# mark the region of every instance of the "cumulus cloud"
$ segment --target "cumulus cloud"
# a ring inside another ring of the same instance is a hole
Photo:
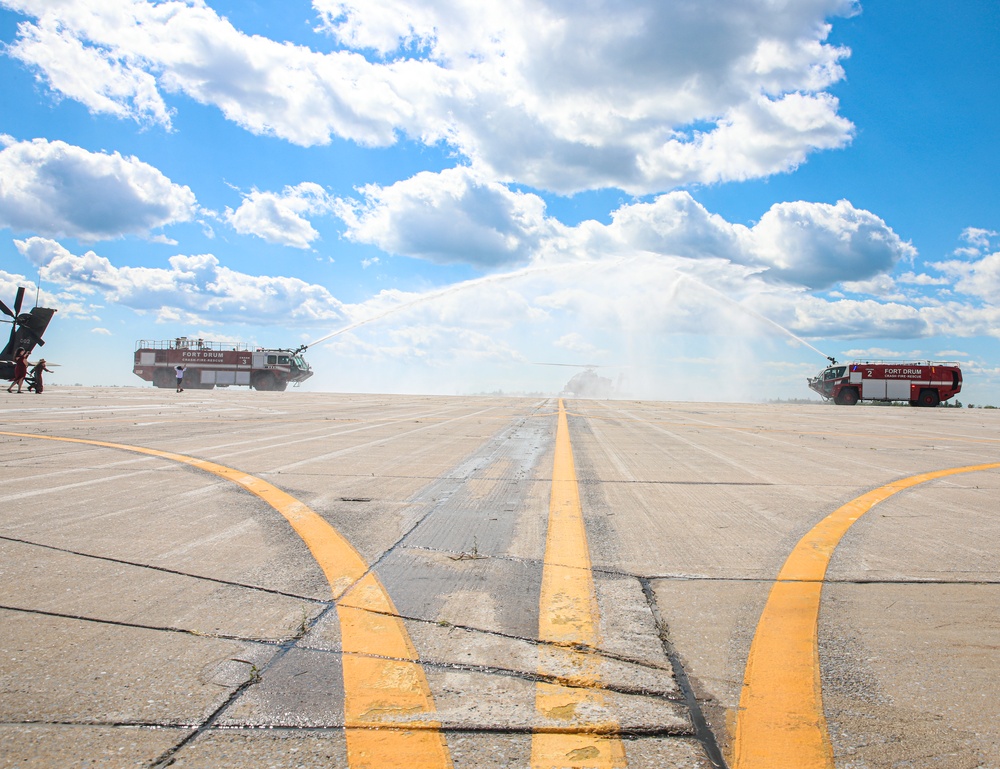
[[[637,2],[627,6],[608,0],[575,5],[571,15],[560,2],[517,1],[485,7],[473,0],[385,0],[376,4],[353,0],[313,0],[331,33],[345,46],[372,50],[393,65],[416,60],[435,63],[446,78],[450,141],[497,175],[541,188],[565,192],[614,185],[632,192],[651,192],[690,182],[748,178],[793,168],[812,150],[846,144],[852,132],[850,123],[837,115],[838,102],[823,91],[844,76],[839,62],[849,52],[827,44],[828,17],[855,13],[854,2],[833,0],[799,3],[778,13],[754,0],[698,3]]]
[[[148,236],[151,230],[171,224],[192,220],[197,210],[195,195],[188,187],[175,184],[155,168],[134,157],[125,157],[117,153],[93,153],[65,142],[40,139],[18,142],[4,135],[0,140],[4,146],[0,153],[0,225],[18,232],[29,232],[48,237],[74,237],[86,241],[97,241],[132,234]]]
[[[287,325],[306,325],[339,321],[344,318],[343,305],[323,287],[307,283],[297,278],[249,275],[224,267],[212,254],[172,256],[168,261],[169,268],[117,267],[108,259],[92,251],[76,255],[57,242],[39,237],[13,241],[20,253],[39,269],[42,280],[84,294],[99,294],[107,302],[125,306],[141,312],[155,312],[161,320],[184,319],[188,322],[239,322],[257,324],[268,318],[280,317]]]
[[[834,205],[801,201],[774,204],[753,227],[726,222],[722,217],[710,213],[686,192],[674,192],[658,197],[652,202],[624,206],[613,214],[613,223],[608,229],[624,242],[643,249],[692,257],[719,256],[740,264],[763,268],[768,280],[786,282],[813,289],[828,288],[844,281],[863,281],[890,270],[900,261],[916,257],[915,248],[901,240],[885,222],[870,212],[856,208],[845,200]]]
[[[953,281],[955,290],[962,293],[996,305],[1000,305],[1000,251],[972,261],[949,260],[931,265]]]
[[[827,89],[844,77],[841,62],[850,52],[827,42],[831,18],[857,13],[856,0],[803,0],[777,10],[759,0],[708,0],[695,4],[643,0],[625,6],[613,0],[577,4],[569,14],[560,0],[522,0],[484,5],[476,0],[313,0],[323,33],[333,36],[340,49],[329,53],[244,33],[201,2],[130,0],[96,3],[85,0],[2,0],[5,5],[27,16],[10,51],[62,96],[78,100],[92,110],[170,127],[172,115],[166,99],[175,92],[216,107],[229,119],[251,131],[311,147],[339,137],[367,146],[389,146],[403,136],[425,143],[446,142],[488,175],[563,193],[610,186],[641,194],[681,185],[760,177],[793,169],[813,151],[846,145],[854,130]]]
[[[835,205],[802,202],[780,203],[773,206],[752,229],[754,243],[751,250],[759,262],[768,266],[774,276],[812,288],[825,288],[841,281],[864,279],[893,268],[900,259],[913,259],[917,252],[910,244],[902,241],[880,218],[868,211],[856,209],[847,201],[841,200]]]
[[[298,185],[285,187],[281,193],[253,191],[245,195],[242,203],[236,210],[226,209],[225,218],[238,233],[257,236],[270,243],[308,250],[319,235],[308,219],[307,215],[321,215],[332,211],[333,201],[320,184],[305,182]]]
[[[807,294],[772,294],[753,296],[748,303],[762,314],[799,335],[809,338],[843,339],[876,338],[914,339],[932,335],[935,330],[933,319],[925,310],[901,303],[891,301],[840,299],[832,301]]]
[[[961,239],[967,242],[974,248],[979,249],[985,249],[989,248],[990,240],[998,235],[996,231],[972,227],[968,227],[961,233]]]
[[[461,263],[487,267],[527,261],[538,249],[543,239],[551,235],[558,225],[545,217],[545,202],[537,195],[513,191],[501,184],[484,180],[469,168],[459,167],[438,173],[422,172],[411,178],[386,187],[369,185],[361,189],[362,201],[341,199],[335,209],[347,226],[344,236],[353,241],[375,245],[386,252],[420,258],[440,264]]]
[[[585,356],[603,355],[607,354],[589,341],[582,335],[577,332],[571,332],[559,338],[553,343],[555,347],[563,349],[575,354]]]
[[[387,187],[370,185],[362,189],[363,201],[339,200],[334,208],[346,225],[345,237],[397,254],[443,263],[465,263],[487,268],[551,260],[625,256],[638,250],[681,256],[691,259],[720,258],[756,269],[772,282],[784,282],[813,289],[829,288],[841,282],[870,280],[915,257],[915,248],[903,241],[882,219],[843,200],[834,205],[802,201],[774,204],[753,227],[731,223],[704,208],[688,192],[676,191],[647,202],[625,204],[612,213],[611,225],[590,221],[569,228],[547,215],[544,201],[534,194],[514,191],[501,183],[485,181],[470,169],[457,168],[437,173],[425,172]]]

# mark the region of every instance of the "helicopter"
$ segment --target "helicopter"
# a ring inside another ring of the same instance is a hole
[[[25,287],[18,287],[12,309],[0,300],[0,311],[11,319],[0,318],[0,322],[10,323],[12,327],[8,342],[0,354],[0,379],[14,379],[14,355],[17,349],[22,347],[30,354],[36,345],[44,345],[43,335],[52,317],[56,310],[37,306],[22,314],[21,309],[25,291]]]
[[[601,364],[542,363],[537,365],[557,366],[583,369],[585,370],[573,376],[567,383],[560,394],[561,397],[570,397],[594,399],[606,399],[612,397],[624,381],[620,375],[617,389],[612,379],[598,375],[596,369],[609,367]]]

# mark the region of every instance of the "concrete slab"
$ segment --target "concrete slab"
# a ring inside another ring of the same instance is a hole
[[[317,559],[274,508],[235,485],[180,463],[97,446],[0,435],[0,727],[5,765],[150,765],[168,752],[174,766],[346,766],[339,619]],[[143,446],[203,458],[261,477],[306,504],[348,540],[380,577],[425,671],[455,767],[527,766],[530,756],[539,663],[539,583],[545,544],[553,455],[555,400],[427,397],[52,387],[38,398],[0,405],[0,430]],[[711,729],[707,736],[729,751],[748,650],[773,578],[802,534],[839,507],[872,488],[918,473],[998,460],[1000,415],[985,410],[569,401],[570,431],[595,580],[606,713],[634,732],[623,740],[629,767],[713,766],[693,729],[686,695],[693,694]],[[821,678],[837,766],[998,767],[996,624],[999,576],[996,503],[1000,472],[988,470],[917,486],[882,503],[852,526],[833,554],[819,615]],[[672,663],[683,666],[691,693],[675,681]]]
[[[113,769],[137,769],[150,766],[176,743],[191,734],[191,729],[164,729],[160,727],[123,727],[63,724],[58,725],[36,724],[0,724],[0,766],[4,769],[51,769],[56,766],[71,769],[83,769],[98,766]]]

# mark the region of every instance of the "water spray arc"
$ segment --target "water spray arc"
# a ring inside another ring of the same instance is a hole
[[[351,323],[299,348],[301,351],[358,328],[396,313],[450,294],[467,290],[482,285],[513,280],[532,274],[550,272],[570,267],[579,268],[613,267],[619,265],[623,260],[610,263],[604,263],[596,261],[575,262],[533,266],[507,273],[486,276],[462,282],[421,295],[409,301],[396,305],[370,317]]]
[[[405,310],[448,295],[492,283],[511,281],[531,275],[567,269],[613,269],[628,263],[642,260],[657,259],[662,256],[652,252],[643,252],[634,256],[620,258],[610,261],[590,260],[531,266],[508,273],[490,275],[462,282],[423,294],[366,318],[351,323],[300,347],[299,352],[345,333]],[[780,324],[691,275],[668,264],[661,264],[680,278],[694,284],[708,294],[725,302],[758,321],[772,327],[801,345],[812,350],[824,358],[831,359],[825,353]]]
[[[711,294],[724,300],[739,310],[747,314],[755,319],[773,327],[789,337],[801,345],[810,349],[828,360],[834,359],[775,321],[748,307],[711,286],[676,268],[667,267],[676,273],[681,279],[690,281]]]

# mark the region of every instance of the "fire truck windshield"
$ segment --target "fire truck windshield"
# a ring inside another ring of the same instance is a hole
[[[842,378],[845,374],[846,370],[846,366],[840,366],[836,367],[831,367],[826,369],[824,373],[824,380],[832,380]]]

